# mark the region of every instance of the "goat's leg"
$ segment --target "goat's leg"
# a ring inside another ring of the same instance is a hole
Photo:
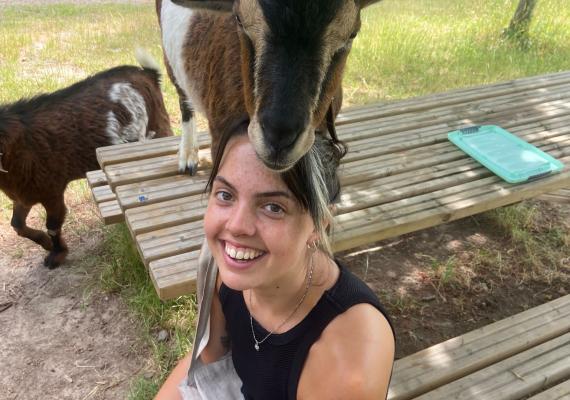
[[[61,235],[61,230],[66,214],[66,209],[63,194],[62,195],[43,203],[47,214],[46,223],[46,227],[52,243],[52,248],[49,254],[44,260],[44,265],[50,269],[56,268],[58,266],[64,261],[68,253],[68,249]]]
[[[11,225],[18,235],[29,239],[35,242],[48,251],[52,249],[52,242],[49,236],[45,232],[31,228],[26,225],[26,220],[31,208],[17,202],[14,202],[12,219],[11,220]]]
[[[179,98],[179,104],[181,112],[182,122],[181,124],[182,130],[178,156],[179,170],[183,174],[187,169],[191,175],[196,175],[198,164],[198,152],[197,133],[193,109],[187,97],[177,84],[175,85]]]

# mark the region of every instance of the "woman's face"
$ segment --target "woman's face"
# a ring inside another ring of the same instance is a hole
[[[221,165],[212,187],[204,222],[207,242],[218,265],[222,280],[227,286],[235,290],[244,290],[257,287],[277,286],[298,274],[300,270],[306,268],[307,258],[307,244],[315,240],[314,225],[308,212],[303,210],[279,175],[265,167],[258,159],[246,135],[241,135],[228,142]]]

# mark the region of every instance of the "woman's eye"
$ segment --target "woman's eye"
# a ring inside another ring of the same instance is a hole
[[[231,201],[232,197],[232,196],[229,192],[221,190],[215,193],[216,198],[219,200],[224,202]]]
[[[268,211],[273,214],[282,214],[284,213],[284,209],[280,206],[278,204],[270,203],[264,206],[264,208]]]

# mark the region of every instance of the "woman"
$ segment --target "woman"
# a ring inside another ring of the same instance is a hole
[[[327,232],[332,218],[331,211],[340,194],[337,168],[345,148],[318,135],[312,150],[287,172],[277,173],[267,168],[257,157],[247,135],[242,134],[221,142],[208,186],[210,193],[204,223],[207,242],[219,270],[216,294],[212,302],[209,343],[201,354],[201,362],[208,363],[218,360],[230,351],[235,369],[242,382],[241,391],[246,399],[380,399],[386,397],[394,356],[394,338],[392,329],[377,299],[368,287],[332,258]],[[186,376],[190,360],[188,356],[178,364],[157,395],[157,399],[181,399],[177,386]]]

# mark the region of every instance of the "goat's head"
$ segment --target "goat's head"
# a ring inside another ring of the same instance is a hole
[[[314,140],[315,131],[322,123],[333,102],[334,97],[341,95],[341,81],[344,67],[352,42],[360,29],[360,9],[380,0],[256,0],[200,1],[172,0],[177,4],[193,8],[214,10],[234,13],[236,26],[240,39],[245,102],[250,119],[248,132],[257,153],[267,166],[275,170],[286,170],[308,151]]]

